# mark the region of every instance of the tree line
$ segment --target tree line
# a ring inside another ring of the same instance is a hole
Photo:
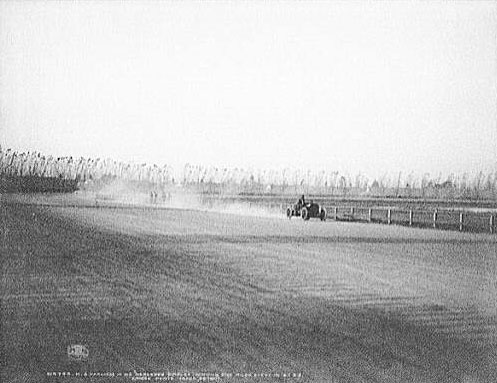
[[[21,152],[0,148],[0,174],[4,180],[8,178],[29,178],[71,180],[81,186],[113,179],[156,185],[161,188],[179,186],[207,193],[301,194],[321,194],[341,196],[370,196],[389,197],[436,198],[497,199],[497,171],[486,173],[441,175],[406,173],[386,173],[379,177],[369,177],[361,173],[353,175],[339,172],[333,169],[247,169],[186,164],[182,169],[173,169],[171,165],[143,164],[130,163],[107,158],[57,157],[36,152]]]

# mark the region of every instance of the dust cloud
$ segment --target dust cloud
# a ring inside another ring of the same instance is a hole
[[[73,194],[74,198],[79,201],[84,201],[89,204],[103,207],[108,206],[131,206],[162,209],[184,209],[245,216],[276,218],[286,218],[284,213],[286,206],[277,205],[269,206],[261,201],[247,202],[237,201],[232,198],[228,200],[222,195],[203,194],[197,191],[189,189],[181,185],[170,185],[166,187],[157,187],[157,185],[150,184],[125,182],[121,180],[114,180],[101,185],[84,185],[82,189]]]

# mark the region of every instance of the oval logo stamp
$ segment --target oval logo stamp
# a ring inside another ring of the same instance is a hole
[[[73,361],[83,361],[87,359],[88,359],[89,353],[88,347],[86,345],[72,344],[67,347],[67,350],[68,358]]]

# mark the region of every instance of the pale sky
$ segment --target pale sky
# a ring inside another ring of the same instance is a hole
[[[183,2],[175,1],[78,1],[0,1],[0,142],[3,147],[62,155],[115,158],[128,161],[178,165],[186,162],[208,165],[276,168],[286,166],[317,167],[370,174],[392,171],[441,173],[497,170],[497,1],[412,2],[238,1]]]

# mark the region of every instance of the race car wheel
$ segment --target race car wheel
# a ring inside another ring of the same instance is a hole
[[[305,207],[303,208],[302,208],[301,212],[301,216],[303,220],[308,220],[309,218],[309,213],[307,208]]]
[[[327,213],[325,208],[322,208],[320,213],[320,217],[321,221],[325,221],[327,216]]]
[[[287,214],[288,219],[291,219],[293,214],[291,213],[293,213],[291,208],[287,208],[286,214]]]

